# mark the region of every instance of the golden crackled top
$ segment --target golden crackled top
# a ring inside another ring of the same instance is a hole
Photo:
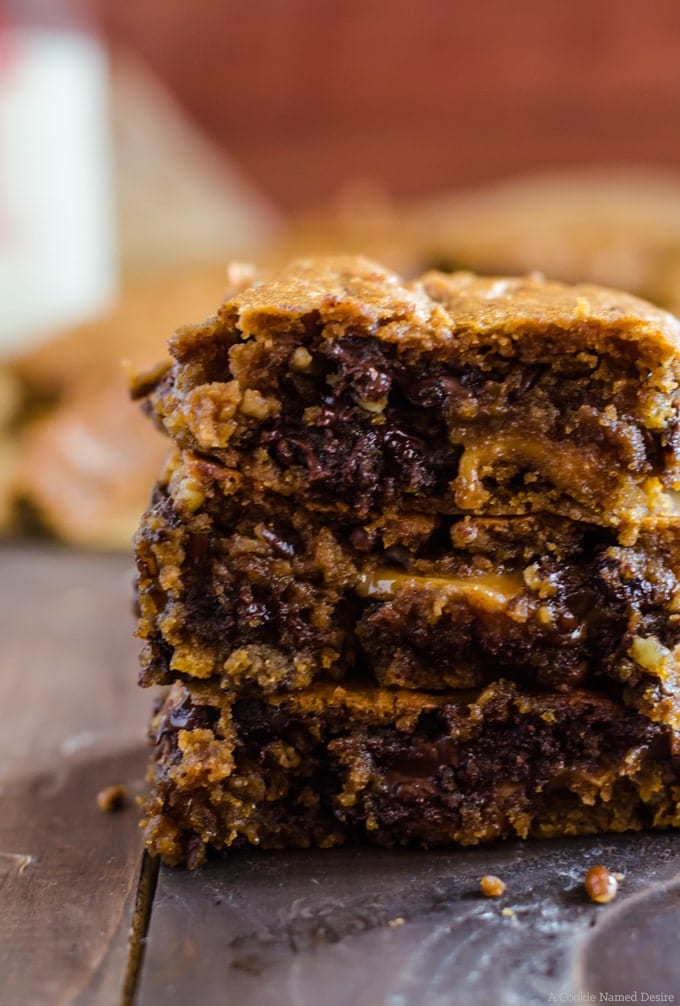
[[[464,335],[480,338],[501,333],[511,337],[528,332],[537,333],[551,329],[588,329],[590,338],[596,340],[598,332],[614,331],[624,339],[652,344],[660,360],[680,351],[680,322],[670,314],[634,296],[590,284],[570,285],[547,280],[537,274],[521,277],[480,277],[465,271],[451,274],[432,272],[405,284],[396,274],[362,257],[345,256],[299,259],[292,262],[275,277],[257,276],[226,299],[217,313],[222,323],[235,324],[245,333],[255,333],[278,320],[282,322],[315,313],[327,324],[367,326],[383,340],[417,344],[421,349],[436,348]]]

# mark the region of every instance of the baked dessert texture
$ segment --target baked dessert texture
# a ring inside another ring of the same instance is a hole
[[[229,690],[276,692],[304,689],[317,680],[358,679],[387,686],[432,690],[481,686],[501,675],[531,686],[561,691],[583,686],[599,688],[656,719],[680,727],[680,522],[670,519],[640,526],[635,545],[619,545],[613,530],[542,515],[500,518],[401,514],[390,523],[330,522],[325,514],[306,512],[287,499],[252,502],[222,490],[222,469],[214,462],[178,452],[170,461],[136,538],[143,684],[166,684],[178,679],[217,679]]]
[[[223,259],[156,278],[125,278],[119,302],[102,318],[80,326],[0,366],[0,534],[44,533],[79,546],[127,549],[163,455],[163,442],[125,402],[126,392],[119,361],[127,358],[140,368],[163,356],[168,335],[178,324],[206,316],[218,303],[227,285]],[[661,172],[589,171],[534,175],[406,207],[391,204],[385,193],[362,190],[344,193],[339,203],[326,206],[314,219],[294,220],[280,232],[281,241],[263,250],[269,263],[283,263],[301,255],[364,251],[410,279],[431,268],[469,270],[482,274],[520,275],[537,269],[561,281],[599,283],[633,292],[676,313],[680,311],[680,190],[677,180]]]
[[[222,850],[256,844],[264,848],[327,846],[362,841],[385,845],[473,844],[507,837],[550,837],[679,825],[680,783],[673,730],[639,716],[601,695],[579,690],[563,695],[536,695],[501,679],[482,691],[435,694],[360,686],[319,685],[296,695],[233,699],[214,684],[174,685],[151,724],[154,741],[153,790],[146,805],[144,825],[149,849],[171,864],[200,865],[209,846]]]
[[[132,392],[172,445],[135,538],[142,683],[171,686],[153,722],[155,755],[145,819],[148,848],[170,863],[200,864],[208,847],[329,845],[366,840],[384,844],[474,843],[507,837],[551,836],[678,825],[680,520],[675,513],[679,477],[680,329],[677,320],[634,298],[593,287],[568,287],[536,278],[484,280],[469,274],[430,273],[409,283],[363,258],[300,260],[270,279],[248,274],[207,323],[178,330],[170,345],[173,361],[135,379]]]
[[[180,329],[169,344],[175,363],[157,380],[139,382],[136,392],[173,441],[230,467],[245,496],[265,490],[298,499],[311,509],[353,511],[363,520],[400,507],[425,513],[521,514],[546,510],[579,520],[622,527],[622,535],[644,517],[673,510],[672,491],[680,486],[678,424],[680,323],[671,316],[629,296],[586,285],[570,287],[537,278],[484,279],[468,274],[431,273],[404,285],[397,276],[363,259],[299,260],[274,279],[257,279],[222,304],[216,317],[201,325]]]

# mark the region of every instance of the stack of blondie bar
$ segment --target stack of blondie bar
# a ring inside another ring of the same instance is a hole
[[[200,864],[207,848],[308,846],[367,840],[384,844],[474,843],[509,836],[551,836],[680,824],[680,590],[680,517],[673,516],[680,477],[680,323],[640,300],[592,286],[568,287],[536,277],[500,280],[434,272],[408,283],[366,259],[300,259],[275,277],[245,276],[208,322],[179,330],[169,343],[174,363],[136,381],[134,393],[172,442],[172,451],[136,537],[143,684],[170,685],[152,722],[155,753],[145,824],[149,848],[170,863]]]

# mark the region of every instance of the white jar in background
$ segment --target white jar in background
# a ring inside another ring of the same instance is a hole
[[[113,297],[116,279],[116,259],[110,135],[107,99],[107,63],[105,51],[94,34],[71,27],[56,27],[31,19],[0,19],[0,356],[14,352],[100,311]]]

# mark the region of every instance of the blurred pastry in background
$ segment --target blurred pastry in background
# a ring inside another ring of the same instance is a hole
[[[44,533],[75,545],[127,549],[140,512],[147,506],[149,475],[157,472],[167,450],[166,444],[129,400],[124,363],[138,370],[154,365],[164,354],[168,337],[178,325],[209,313],[222,297],[228,284],[224,266],[191,274],[157,280],[126,290],[116,307],[105,317],[77,328],[14,360],[6,361],[0,373],[3,384],[0,431],[0,520],[6,534]]]
[[[413,216],[413,240],[433,265],[446,269],[462,267],[490,273],[539,271],[552,278],[570,282],[589,281],[632,292],[678,313],[680,306],[680,177],[669,173],[605,168],[528,176],[480,191],[436,200],[418,209]]]
[[[54,336],[34,347],[33,333],[27,333],[22,345],[16,337],[0,360],[0,531],[6,535],[45,534],[79,546],[128,549],[133,532],[167,447],[130,401],[122,361],[141,371],[163,357],[168,339],[179,325],[204,317],[218,304],[227,286],[226,265],[231,257],[264,256],[280,226],[280,215],[226,156],[212,145],[153,74],[130,54],[112,53],[110,80],[112,170],[121,289],[114,304],[102,315]]]
[[[0,533],[10,527],[12,512],[10,482],[13,474],[17,452],[17,441],[15,425],[19,413],[22,396],[21,386],[17,378],[8,368],[3,368],[0,364]]]
[[[345,186],[332,203],[300,214],[291,219],[288,226],[272,249],[272,257],[279,266],[299,257],[342,254],[359,255],[378,261],[404,276],[412,277],[423,273],[422,263],[424,251],[421,247],[417,217],[421,209],[395,203],[379,185],[363,182]]]
[[[408,275],[417,275],[430,268],[470,270],[482,274],[523,274],[535,271],[566,282],[590,281],[631,292],[680,313],[680,176],[663,172],[610,168],[541,173],[400,208],[390,202],[384,192],[365,186],[346,190],[333,208],[303,215],[289,228],[281,258],[302,254],[365,253]]]

